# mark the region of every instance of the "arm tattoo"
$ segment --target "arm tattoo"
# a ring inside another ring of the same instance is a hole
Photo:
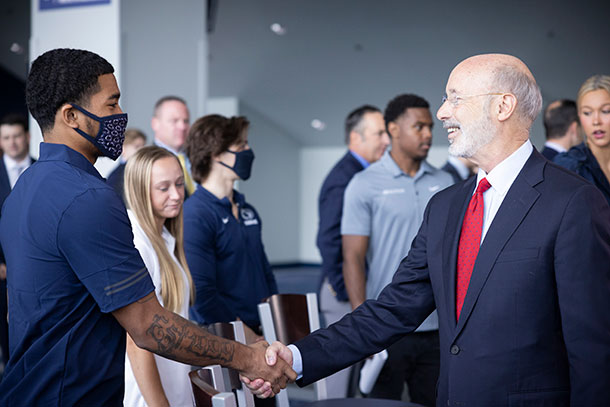
[[[152,323],[145,333],[153,338],[157,346],[155,353],[168,358],[179,360],[189,359],[195,364],[201,364],[201,358],[218,361],[225,363],[232,362],[235,350],[235,344],[230,341],[219,338],[198,327],[177,315],[173,315],[171,323],[164,315],[155,314]]]

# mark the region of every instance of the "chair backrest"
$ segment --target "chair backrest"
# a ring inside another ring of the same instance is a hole
[[[222,373],[226,385],[227,391],[234,391],[237,396],[237,405],[240,407],[254,407],[254,397],[248,388],[242,384],[239,378],[239,372],[233,369],[226,368],[222,368]],[[230,323],[215,323],[207,326],[208,331],[214,335],[239,342],[245,344],[245,335],[242,321],[234,321]]]
[[[220,366],[216,365],[193,370],[189,374],[196,407],[237,407],[235,396],[232,392],[224,392],[222,381],[222,375],[220,371]]]
[[[258,305],[259,313],[264,334],[267,341],[271,343],[277,340],[285,344],[291,343],[303,338],[310,333],[320,328],[320,324],[317,301],[317,295],[314,293],[306,294],[276,294],[266,299]],[[316,394],[318,400],[323,400],[327,398],[326,379],[322,379],[315,383]],[[287,401],[287,396],[281,396],[286,393],[283,391],[279,393],[278,405],[282,407],[288,406]],[[281,400],[286,398],[286,404]]]
[[[285,344],[291,343],[301,339],[311,332],[308,315],[308,309],[305,295],[291,294],[283,294],[281,295],[273,295],[265,300],[270,304],[277,340]]]

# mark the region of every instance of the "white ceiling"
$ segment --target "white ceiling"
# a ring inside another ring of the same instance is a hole
[[[343,120],[349,111],[364,103],[374,104],[383,109],[390,99],[400,93],[415,93],[427,98],[434,113],[438,108],[448,74],[456,63],[471,55],[486,52],[504,52],[519,56],[530,66],[542,89],[546,101],[563,97],[574,97],[579,86],[588,76],[597,73],[610,74],[610,55],[608,51],[610,2],[587,0],[576,2],[569,0],[525,2],[379,0],[375,2],[360,0],[249,0],[219,0],[214,31],[209,37],[209,97],[234,96],[266,117],[304,145],[340,145],[343,141]],[[287,35],[277,36],[269,28],[275,21],[286,27]],[[309,125],[313,119],[320,119],[327,124],[325,131],[316,131]],[[445,134],[438,124],[435,131],[436,143],[447,143]],[[533,130],[536,137],[542,138],[542,126],[537,122]]]

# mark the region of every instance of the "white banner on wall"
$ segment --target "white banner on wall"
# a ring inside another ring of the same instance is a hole
[[[77,7],[93,5],[110,4],[111,0],[39,0],[39,10],[48,10],[60,8],[73,7]]]

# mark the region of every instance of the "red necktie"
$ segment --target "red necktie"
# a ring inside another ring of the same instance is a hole
[[[464,301],[473,269],[480,245],[482,232],[484,209],[483,193],[489,189],[491,185],[484,177],[479,183],[474,195],[472,197],[464,217],[459,242],[457,264],[456,301],[456,313],[458,321]]]

